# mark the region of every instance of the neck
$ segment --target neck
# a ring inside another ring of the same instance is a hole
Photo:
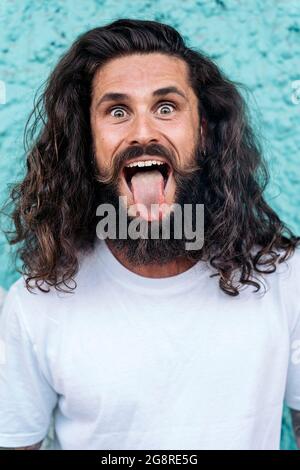
[[[154,264],[140,265],[136,266],[129,262],[125,255],[114,247],[110,239],[106,239],[107,245],[112,253],[119,262],[125,267],[134,273],[145,277],[154,278],[161,278],[173,276],[182,273],[192,267],[197,262],[194,260],[190,260],[184,257],[179,257],[173,260],[162,265],[158,264]]]

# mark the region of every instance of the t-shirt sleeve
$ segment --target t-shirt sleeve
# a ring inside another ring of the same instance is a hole
[[[16,291],[13,285],[7,293],[0,316],[0,447],[19,447],[32,445],[44,439],[47,434],[53,410],[57,401],[57,395],[43,374],[39,365],[35,350],[28,331],[28,327],[24,321],[22,307]]]
[[[300,308],[299,310],[299,314],[294,325],[290,334],[290,348],[288,368],[287,379],[284,399],[287,406],[291,408],[296,410],[300,410]]]

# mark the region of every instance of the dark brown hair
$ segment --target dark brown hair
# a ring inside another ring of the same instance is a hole
[[[253,272],[269,273],[276,271],[276,262],[284,261],[292,254],[300,241],[281,220],[264,199],[263,193],[269,180],[268,170],[259,144],[249,123],[247,107],[236,83],[229,80],[205,54],[187,47],[181,35],[171,26],[153,21],[121,19],[89,31],[81,35],[61,59],[47,80],[46,85],[26,123],[24,134],[27,159],[27,172],[23,180],[13,186],[9,198],[14,207],[10,216],[16,229],[6,233],[14,236],[8,241],[11,245],[23,242],[16,252],[23,263],[21,273],[25,275],[27,288],[31,289],[30,280],[42,291],[49,292],[40,285],[46,284],[62,291],[63,285],[72,290],[68,283],[78,271],[78,251],[93,248],[95,238],[97,195],[98,188],[94,176],[92,144],[89,116],[92,80],[96,71],[109,60],[130,54],[159,52],[182,59],[187,63],[190,83],[198,98],[200,111],[206,122],[206,141],[202,164],[205,180],[204,200],[205,218],[205,241],[202,251],[204,256],[218,272],[220,288],[229,295],[239,295],[239,287],[234,283],[233,274],[238,267],[240,274],[240,284],[252,284],[259,290],[260,284],[250,278]],[[262,264],[266,269],[259,269]]]

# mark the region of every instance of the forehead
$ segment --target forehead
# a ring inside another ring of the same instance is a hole
[[[126,93],[136,97],[151,94],[154,89],[166,86],[175,86],[182,90],[188,98],[193,92],[188,82],[188,66],[183,60],[170,56],[158,53],[151,53],[149,54],[135,54],[110,60],[96,72],[93,81],[93,94],[98,97],[106,92],[111,91]]]

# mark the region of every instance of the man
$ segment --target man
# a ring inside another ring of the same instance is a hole
[[[28,152],[27,174],[11,193],[15,206],[12,215],[17,230],[11,243],[24,242],[18,253],[23,261],[23,276],[10,287],[1,318],[1,338],[5,353],[0,376],[0,445],[4,447],[38,447],[46,435],[54,412],[54,449],[279,449],[283,401],[294,411],[295,424],[300,410],[300,374],[299,355],[300,315],[298,298],[300,267],[299,238],[293,235],[262,197],[269,176],[261,152],[247,120],[245,104],[235,85],[204,55],[186,47],[179,33],[169,26],[151,21],[122,19],[82,34],[56,66],[38,105],[36,126],[43,115],[43,126]],[[204,207],[205,242],[188,245],[203,230],[200,207]],[[181,211],[181,221],[191,228],[178,237],[178,207]],[[153,226],[162,232],[169,223],[169,237],[151,237]],[[104,219],[112,206],[116,218]],[[185,210],[191,205],[195,212]]]

